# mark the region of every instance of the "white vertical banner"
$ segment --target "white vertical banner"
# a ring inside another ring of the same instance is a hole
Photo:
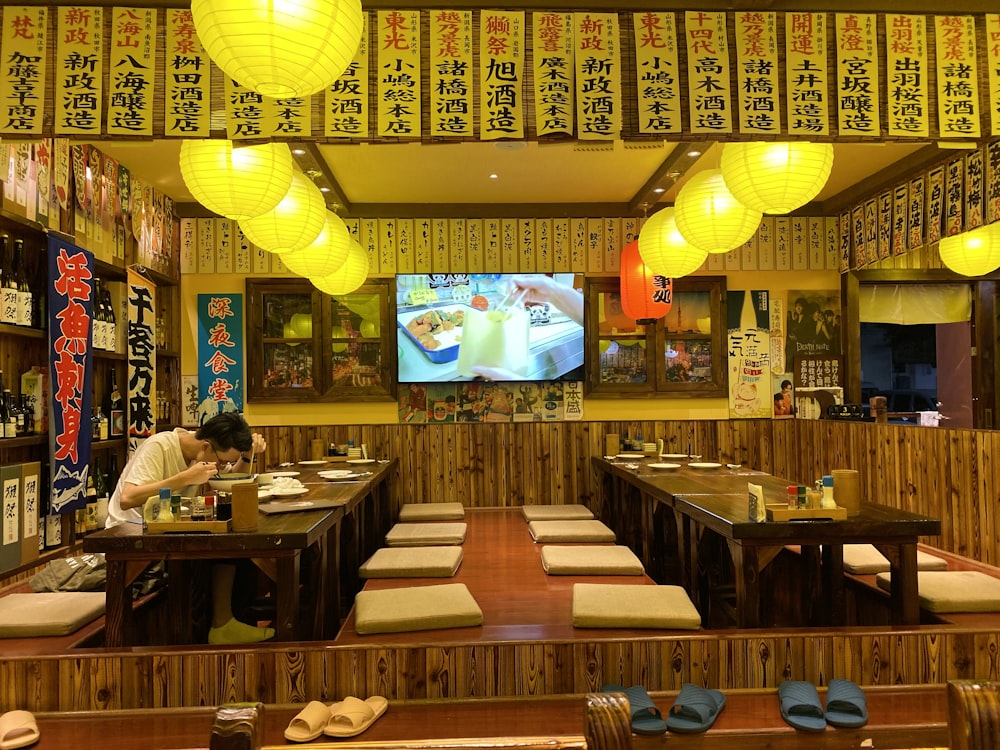
[[[621,220],[617,218],[605,218],[603,222],[603,238],[604,256],[602,262],[604,271],[618,273],[620,269],[620,256],[621,250],[627,243],[621,239]]]
[[[552,238],[553,272],[567,272],[571,270],[570,231],[570,223],[568,219],[555,217],[552,221]]]
[[[518,219],[502,219],[500,223],[500,250],[501,272],[506,273],[517,273],[519,269],[518,234]]]
[[[370,275],[380,274],[384,275],[393,273],[390,269],[395,269],[397,252],[397,233],[396,220],[389,218],[385,219],[379,218],[377,222],[378,232],[377,251],[374,255],[377,259],[377,266],[370,267]]]
[[[686,11],[685,16],[685,38],[687,54],[690,130],[694,133],[732,133],[732,108],[730,78],[730,55],[727,35],[726,12]]]
[[[775,238],[774,242],[775,252],[775,270],[780,271],[785,271],[792,270],[791,227],[791,221],[789,217],[780,216],[775,218]]]
[[[472,10],[428,10],[430,63],[429,67],[430,87],[430,136],[473,136],[473,53]]]
[[[830,134],[830,106],[828,90],[830,73],[827,57],[827,42],[826,15],[822,13],[798,12],[786,12],[785,17],[785,54],[787,113],[787,130],[790,135],[816,136]]]
[[[792,270],[799,271],[803,271],[808,269],[808,255],[809,251],[807,235],[808,229],[807,218],[797,216],[795,217],[790,217],[790,230],[792,265]]]
[[[775,269],[775,217],[764,215],[756,233],[757,245],[758,270],[765,271],[770,271]]]
[[[981,103],[978,93],[978,78],[980,70],[977,59],[975,17],[970,15],[957,16],[935,16],[936,69],[937,75],[939,137],[944,138],[979,138],[981,133],[980,118]]]
[[[739,131],[744,134],[778,134],[781,129],[781,118],[778,41],[776,12],[747,12],[735,14],[736,49],[738,77],[737,86],[739,101]]]
[[[827,259],[829,255],[828,251],[826,232],[826,225],[823,217],[806,217],[808,236],[808,269],[816,271],[827,270]]]
[[[488,218],[483,220],[483,273],[496,273],[502,270],[501,252],[501,220],[496,218]]]
[[[470,271],[468,264],[466,251],[467,243],[466,231],[467,227],[465,218],[455,218],[449,220],[448,234],[449,238],[449,272],[453,274],[464,274]]]
[[[465,219],[466,235],[466,242],[467,250],[466,255],[468,273],[482,273],[484,268],[483,227],[483,219]]]
[[[671,12],[644,12],[633,14],[633,21],[639,121],[639,132],[645,134],[676,133],[681,131],[680,81],[678,59],[678,44],[676,22],[676,14]]]
[[[197,219],[198,239],[197,273],[213,273],[215,269],[215,220],[210,218]]]
[[[587,273],[603,273],[604,269],[605,250],[604,235],[604,225],[602,220],[598,218],[590,218],[585,220],[586,224],[586,267]]]
[[[324,114],[324,134],[329,137],[364,137],[369,134],[370,118],[369,92],[371,76],[369,72],[369,50],[368,37],[370,14],[365,11],[363,29],[358,49],[352,61],[342,75],[325,90],[323,106]]]
[[[1000,136],[1000,98],[997,94],[1000,90],[1000,14],[988,12],[985,16],[986,33],[987,77],[988,91],[994,95],[988,97],[990,113],[990,132],[993,137]]]
[[[152,136],[154,100],[157,92],[156,81],[156,52],[157,10],[152,8],[114,7],[111,11],[112,37],[110,43],[110,62],[107,119],[107,134]]]
[[[524,137],[524,13],[520,11],[480,10],[480,115],[479,140],[492,140],[500,138],[512,138],[519,139]]]
[[[570,241],[570,271],[577,273],[586,273],[588,269],[588,225],[587,218],[571,218],[569,235]]]
[[[198,244],[197,233],[197,223],[195,219],[189,218],[180,218],[179,223],[180,255],[180,274],[194,274],[197,270],[197,248]]]
[[[614,13],[582,13],[574,13],[574,35],[577,113],[577,136],[582,140],[612,140],[619,137],[622,129],[621,62],[618,15]]]
[[[252,271],[252,266],[253,248],[250,242],[243,233],[237,221],[236,228],[236,236],[234,244],[234,272],[238,274],[249,275]]]
[[[573,134],[575,118],[574,53],[572,13],[537,12],[532,14],[532,36],[534,103],[534,121],[536,134],[540,136],[558,133]]]
[[[552,219],[535,219],[535,238],[536,246],[535,251],[536,265],[535,270],[539,273],[550,273],[554,271],[553,260],[552,237]]]
[[[448,219],[442,218],[436,218],[432,220],[431,233],[432,248],[431,253],[431,272],[435,274],[444,274],[449,272],[449,246]]]
[[[377,35],[378,42],[377,61],[377,128],[379,136],[407,138],[419,138],[421,134],[421,83],[422,79],[420,59],[420,12],[415,10],[400,11],[396,10],[381,11],[377,11]]]
[[[431,219],[414,219],[414,273],[423,274],[431,272],[432,238]]]
[[[837,105],[839,134],[843,135],[880,136],[879,67],[877,49],[877,16],[873,13],[837,13],[835,17],[835,25],[837,60]]]
[[[535,273],[537,268],[536,257],[536,246],[535,219],[523,218],[518,221],[518,264],[520,273]]]
[[[233,274],[234,264],[234,238],[235,222],[227,218],[216,219],[215,232],[215,240],[216,254],[215,273]]]
[[[923,15],[885,14],[885,38],[887,117],[887,131],[889,136],[927,137],[929,133],[929,115],[930,107],[928,81],[930,77],[930,66],[926,30],[926,19]]]

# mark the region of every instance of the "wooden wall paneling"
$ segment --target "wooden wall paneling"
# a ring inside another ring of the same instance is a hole
[[[980,528],[984,537],[982,546],[983,554],[982,561],[992,565],[997,565],[1000,558],[997,553],[998,540],[1000,540],[1000,515],[992,498],[998,497],[997,490],[1000,485],[998,481],[998,465],[994,458],[1000,450],[1000,432],[976,432],[974,436],[976,443],[976,451],[979,458],[981,469],[977,485],[971,489],[973,494],[979,498],[979,511],[984,516]]]

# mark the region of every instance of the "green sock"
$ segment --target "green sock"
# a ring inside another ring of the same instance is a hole
[[[255,643],[268,640],[274,637],[275,633],[274,628],[262,628],[246,624],[233,618],[223,625],[210,629],[208,640],[210,644],[238,644]]]

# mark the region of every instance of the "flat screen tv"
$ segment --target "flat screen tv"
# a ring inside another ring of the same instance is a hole
[[[398,381],[411,383],[486,380],[534,381],[583,379],[584,351],[582,280],[571,273],[547,274],[419,274],[397,276],[397,301]]]

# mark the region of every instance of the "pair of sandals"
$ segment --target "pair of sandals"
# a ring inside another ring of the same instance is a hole
[[[0,715],[0,750],[13,750],[26,747],[37,742],[40,736],[35,717],[31,712],[23,710],[13,710]]]
[[[294,742],[308,742],[316,739],[321,735],[337,738],[353,737],[367,730],[388,708],[388,701],[382,696],[373,696],[364,700],[353,697],[348,697],[341,701],[328,705],[318,701],[311,701],[292,719],[284,733],[285,739]]]
[[[782,717],[791,727],[808,732],[821,732],[826,730],[827,725],[844,728],[857,728],[867,724],[868,714],[865,695],[859,686],[848,680],[835,678],[830,680],[827,691],[825,711],[820,701],[816,687],[811,683],[803,681],[785,681],[779,687],[778,691]]]
[[[684,683],[665,720],[644,687],[636,685],[627,689],[617,684],[604,685],[602,692],[624,693],[629,700],[632,732],[643,735],[659,735],[669,731],[679,733],[698,733],[707,731],[714,723],[718,715],[725,708],[726,698],[721,691],[702,688],[693,684]]]

